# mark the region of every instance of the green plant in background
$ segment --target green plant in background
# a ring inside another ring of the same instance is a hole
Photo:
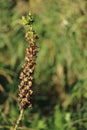
[[[21,71],[21,67],[24,61],[24,51],[27,45],[24,37],[24,33],[21,24],[19,24],[20,20],[17,19],[28,13],[28,8],[31,8],[34,15],[36,26],[34,25],[35,30],[37,30],[40,37],[40,39],[38,42],[40,49],[39,55],[37,59],[37,63],[34,75],[35,80],[33,82],[35,87],[32,87],[34,92],[32,96],[32,102],[34,106],[30,111],[28,110],[25,111],[24,119],[21,121],[19,129],[28,130],[26,129],[37,130],[53,130],[54,128],[57,130],[86,130],[87,128],[87,94],[87,42],[86,44],[87,39],[86,34],[87,36],[87,2],[84,0],[75,0],[71,1],[69,0],[65,1],[51,0],[48,1],[44,0],[0,0],[0,45],[0,130],[8,130],[13,124],[18,115],[17,100],[17,86],[19,81],[18,79],[18,75]],[[25,29],[27,30],[27,23],[24,17],[23,20],[26,25]]]

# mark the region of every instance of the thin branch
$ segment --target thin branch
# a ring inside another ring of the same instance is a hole
[[[74,125],[78,123],[82,123],[83,121],[87,121],[87,118],[82,118],[84,119],[79,119],[66,124],[65,125],[66,128],[68,125]]]
[[[36,130],[31,128],[25,127],[18,127],[18,130]],[[10,129],[11,127],[12,126],[8,126],[4,125],[6,126],[0,126],[0,128],[1,130],[5,128]]]

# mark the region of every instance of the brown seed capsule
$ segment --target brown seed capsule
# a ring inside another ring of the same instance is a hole
[[[30,54],[31,53],[33,52],[33,51],[31,47],[29,49]]]
[[[22,94],[19,94],[19,97],[22,98]]]
[[[28,104],[30,105],[27,107],[32,108],[32,104]]]
[[[25,83],[26,82],[29,80],[26,78],[23,79]]]
[[[18,85],[18,88],[21,89],[23,87],[20,85]]]
[[[33,58],[33,54],[30,54],[29,57],[32,58]]]
[[[25,59],[26,62],[29,62],[29,60],[27,56]]]
[[[23,86],[24,84],[24,80],[22,80],[20,84],[20,86]]]
[[[30,97],[30,96],[27,92],[26,97],[29,101]]]
[[[29,90],[30,88],[30,86],[28,84],[26,87],[26,90]]]
[[[31,69],[29,69],[29,73],[33,73],[33,70]]]
[[[33,78],[32,75],[31,77],[30,75],[29,80],[31,80],[32,82]]]
[[[25,75],[30,76],[30,73],[28,72],[25,73],[27,74]]]
[[[22,71],[19,78],[22,79],[24,77],[24,73]]]
[[[30,80],[28,83],[29,86],[32,86],[32,82]]]
[[[32,95],[33,91],[31,90],[29,90],[29,94]]]
[[[29,99],[25,98],[24,97],[23,102],[27,103],[29,101],[27,100]]]
[[[21,91],[21,94],[24,94],[25,92],[23,88]]]

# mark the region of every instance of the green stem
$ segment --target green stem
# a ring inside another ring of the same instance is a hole
[[[20,114],[16,123],[13,129],[10,130],[17,130],[19,124],[22,118],[24,110],[22,109],[20,112]]]

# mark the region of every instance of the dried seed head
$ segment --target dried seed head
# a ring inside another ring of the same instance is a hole
[[[23,70],[21,73],[19,78],[21,79],[21,82],[18,87],[19,89],[19,98],[18,98],[20,105],[20,109],[25,109],[29,107],[30,109],[32,106],[32,105],[30,101],[32,93],[34,92],[31,90],[33,78],[33,74],[35,69],[36,62],[35,64],[36,60],[38,51],[38,48],[36,44],[36,40],[38,37],[34,30],[33,31],[32,24],[32,19],[29,23],[29,19],[31,19],[31,15],[26,16],[28,17],[23,17],[23,23],[24,25],[28,25],[29,27],[29,28],[26,32],[25,37],[26,39],[29,43],[28,47],[26,49],[25,64],[22,66]]]

